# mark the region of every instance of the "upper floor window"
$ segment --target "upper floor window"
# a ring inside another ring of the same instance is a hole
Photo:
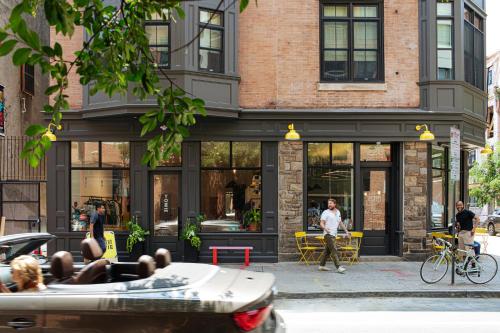
[[[199,39],[199,69],[213,72],[224,73],[224,46],[223,42],[224,36],[224,27],[223,12],[214,11],[205,9],[201,9],[199,15],[199,28],[201,32]]]
[[[32,96],[34,96],[35,92],[35,75],[34,66],[32,65],[24,64],[21,68],[21,83],[22,87],[21,88],[22,92],[23,92]]]
[[[151,20],[145,22],[145,29],[149,42],[149,46],[155,61],[159,66],[165,67],[169,67],[170,63],[169,58],[170,36],[170,24],[168,20],[158,14],[154,14]],[[164,16],[168,18],[168,14]]]
[[[454,46],[453,39],[453,2],[449,1],[441,0],[437,4],[437,65],[438,69],[437,76],[437,80],[454,80],[454,71],[453,50]]]
[[[484,89],[484,70],[485,66],[484,45],[484,23],[483,18],[476,13],[469,7],[465,5],[464,14],[464,63],[465,81],[482,90]]]
[[[340,3],[325,1],[321,6],[321,81],[357,81],[362,82],[383,80],[382,31],[382,21],[383,1],[371,1],[369,5],[361,1],[353,1],[349,3]]]
[[[491,65],[488,69],[487,84],[489,86],[493,84],[493,68]]]

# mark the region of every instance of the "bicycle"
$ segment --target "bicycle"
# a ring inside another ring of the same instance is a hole
[[[484,284],[489,282],[496,276],[498,269],[498,265],[496,259],[492,256],[488,254],[483,254],[475,255],[474,249],[464,250],[458,249],[444,239],[436,238],[437,245],[445,245],[440,254],[436,254],[429,257],[423,262],[420,271],[421,279],[426,283],[431,284],[439,282],[447,273],[451,260],[455,260],[456,264],[456,273],[461,276],[466,276],[472,283],[479,284]],[[461,263],[457,254],[461,252],[466,254],[465,260]],[[465,246],[473,247],[473,244],[465,244]]]

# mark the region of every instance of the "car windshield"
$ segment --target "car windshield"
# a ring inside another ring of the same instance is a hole
[[[0,245],[0,263],[8,263],[16,257],[23,254],[28,254],[33,247],[33,240],[30,239],[23,242],[19,242],[11,244],[6,244]]]

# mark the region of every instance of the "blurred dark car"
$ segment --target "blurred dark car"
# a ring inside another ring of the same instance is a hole
[[[84,332],[169,332],[284,332],[285,328],[281,318],[274,311],[272,305],[275,294],[275,278],[272,274],[225,268],[206,264],[180,263],[169,263],[166,267],[156,268],[154,262],[141,259],[137,262],[108,263],[105,259],[96,260],[78,271],[73,270],[72,256],[68,253],[59,252],[52,257],[51,268],[44,267],[47,289],[40,292],[0,293],[0,333],[21,330],[25,332],[55,332],[59,333]],[[0,248],[2,252],[0,263],[0,278],[11,289],[8,263],[16,256],[29,253],[54,237],[49,234],[24,234],[12,236],[0,237]]]
[[[482,222],[480,224],[481,227],[487,228],[488,232],[488,234],[492,236],[496,235],[496,233],[500,231],[500,208],[496,208],[493,212],[492,214],[488,215],[488,217]]]

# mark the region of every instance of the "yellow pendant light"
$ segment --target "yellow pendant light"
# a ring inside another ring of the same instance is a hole
[[[481,149],[480,153],[483,155],[489,155],[493,153],[493,151],[490,146],[489,144],[485,144],[485,147],[482,149]]]
[[[293,123],[290,123],[288,126],[288,130],[289,130],[285,135],[285,140],[293,141],[300,140],[300,136],[298,132],[295,131]]]
[[[427,125],[425,124],[421,125],[416,125],[416,130],[419,131],[424,128],[426,129],[420,135],[419,139],[422,141],[431,141],[435,139],[435,137],[433,133],[429,130]]]
[[[62,128],[62,126],[60,125],[56,125],[52,123],[49,123],[47,130],[42,136],[47,138],[51,141],[53,142],[57,140],[57,139],[56,135],[52,133],[51,127],[53,126],[56,127],[57,130],[61,130]]]

